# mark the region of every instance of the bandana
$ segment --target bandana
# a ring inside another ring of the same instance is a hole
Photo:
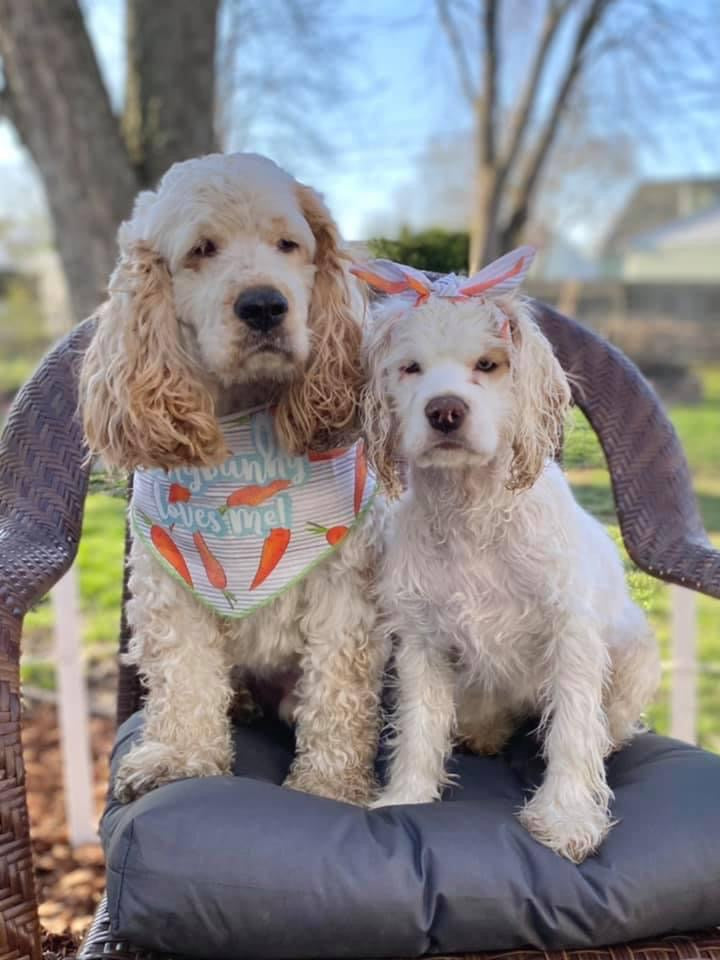
[[[130,512],[133,530],[158,561],[203,603],[225,617],[242,618],[296,584],[337,547],[356,524],[375,495],[375,477],[369,472],[361,441],[350,447],[298,457],[286,455],[277,444],[271,410],[260,410],[221,420],[221,424],[231,457],[220,465],[211,467],[181,467],[168,471],[153,469],[136,471]]]
[[[373,260],[365,264],[357,264],[351,267],[351,272],[374,288],[387,294],[405,299],[410,305],[419,306],[426,302],[431,295],[450,299],[456,302],[475,297],[495,296],[511,292],[519,287],[525,278],[536,252],[532,246],[522,246],[498,259],[469,278],[461,277],[453,273],[431,280],[425,273],[409,266],[382,259]]]

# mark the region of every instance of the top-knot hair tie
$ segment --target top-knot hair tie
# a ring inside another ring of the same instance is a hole
[[[384,259],[378,259],[352,265],[351,272],[377,290],[391,296],[402,296],[415,306],[419,306],[426,302],[432,295],[458,302],[474,297],[497,296],[514,291],[521,285],[527,274],[536,252],[533,247],[524,245],[501,257],[470,277],[465,278],[452,273],[443,275],[432,281],[424,273],[412,267]]]

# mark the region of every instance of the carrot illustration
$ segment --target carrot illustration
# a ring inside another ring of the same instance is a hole
[[[176,571],[191,588],[193,587],[193,581],[185,560],[180,550],[172,538],[169,532],[157,524],[153,524],[150,528],[150,536],[153,544],[160,554]]]
[[[309,451],[307,455],[310,462],[321,462],[330,461],[341,457],[348,453],[349,448],[336,448],[324,451]]]
[[[354,503],[354,511],[356,515],[360,512],[364,492],[366,484],[368,470],[366,457],[363,443],[360,441],[357,446],[355,468]]]
[[[319,524],[313,523],[308,523],[308,529],[314,533],[325,535],[327,541],[331,546],[335,546],[344,539],[350,529],[346,526],[342,525],[337,525],[329,528]]]
[[[172,483],[169,489],[168,500],[169,503],[183,502],[188,502],[191,498],[191,491],[187,488],[177,483]]]
[[[225,512],[228,508],[240,506],[256,507],[262,504],[290,486],[290,481],[280,479],[263,486],[256,485],[241,487],[228,496],[225,507],[221,508],[221,512]]]
[[[206,573],[208,581],[212,586],[220,590],[225,597],[231,608],[234,608],[235,597],[227,588],[227,577],[224,569],[221,564],[209,549],[201,533],[196,531],[193,535],[193,541],[198,551]]]
[[[249,589],[253,590],[263,583],[276,567],[286,551],[290,541],[291,531],[285,528],[276,528],[269,533],[264,542],[260,560],[255,576]]]

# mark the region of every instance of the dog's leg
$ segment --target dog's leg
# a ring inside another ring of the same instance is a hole
[[[183,778],[217,775],[230,772],[232,757],[230,726],[227,713],[233,695],[224,639],[213,614],[200,605],[182,585],[176,583],[150,559],[140,545],[133,547],[133,569],[130,585],[133,597],[127,611],[134,631],[126,661],[137,665],[148,690],[142,739],[122,760],[115,778],[115,796],[124,802],[166,782]]]
[[[601,633],[592,622],[592,613],[576,614],[557,626],[558,634],[548,661],[547,699],[544,713],[546,769],[544,781],[519,814],[521,821],[537,840],[574,862],[580,862],[597,849],[611,826],[609,806],[612,795],[606,780],[604,760],[610,749],[607,719],[603,707],[603,691],[609,667],[607,650]]]
[[[295,693],[296,758],[285,784],[293,788],[346,802],[367,805],[377,791],[374,770],[380,723],[379,699],[387,645],[375,633],[375,605],[371,601],[366,578],[360,569],[334,560],[332,565],[324,565],[306,581],[307,612],[300,623],[306,644],[300,662],[301,674]]]
[[[606,692],[606,699],[609,729],[613,749],[617,749],[644,730],[642,715],[656,693],[661,677],[660,659],[657,643],[642,612],[633,606],[625,620],[625,635],[618,631],[613,637],[616,646],[611,650],[612,664],[612,676]]]
[[[390,768],[388,784],[376,806],[431,802],[441,797],[443,786],[447,784],[446,762],[451,751],[455,715],[453,670],[443,653],[421,639],[400,638],[395,655],[397,675],[397,698],[394,712]]]
[[[460,742],[472,752],[481,755],[495,755],[501,751],[514,731],[517,722],[513,712],[503,703],[500,694],[477,687],[463,689],[458,701],[457,714],[457,735]]]

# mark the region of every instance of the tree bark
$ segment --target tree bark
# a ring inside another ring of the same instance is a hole
[[[123,128],[131,159],[141,186],[154,185],[170,165],[178,160],[206,153],[216,148],[214,113],[216,27],[219,0],[173,0],[169,14],[168,4],[152,0],[127,0],[128,70]]]
[[[115,233],[118,223],[128,213],[137,185],[98,67],[77,0],[0,0],[0,48],[6,85],[3,100],[8,115],[33,158],[43,180],[54,226],[55,238],[70,291],[73,307],[78,319],[90,314],[100,301],[116,256]]]
[[[214,57],[218,0],[173,0],[172,4],[151,0],[128,0],[128,82],[124,128],[128,142],[110,103],[77,0],[0,0],[0,50],[5,78],[2,105],[37,166],[44,184],[55,236],[77,320],[91,313],[102,299],[116,256],[116,229],[128,214],[137,189],[153,184],[173,162],[214,149]]]
[[[496,141],[497,137],[499,53],[498,34],[498,0],[484,0],[482,12],[482,27],[484,39],[483,90],[476,104],[475,124],[476,130],[476,172],[474,188],[474,207],[470,230],[470,273],[477,271],[482,263],[492,260],[498,253],[497,223],[500,195],[497,185],[498,174]]]
[[[498,183],[498,170],[495,162],[487,159],[484,150],[484,123],[478,117],[475,122],[476,139],[475,146],[476,160],[473,187],[473,204],[470,227],[469,274],[476,272],[484,263],[489,262],[498,255],[498,219],[501,194]],[[479,104],[478,112],[483,108]]]

